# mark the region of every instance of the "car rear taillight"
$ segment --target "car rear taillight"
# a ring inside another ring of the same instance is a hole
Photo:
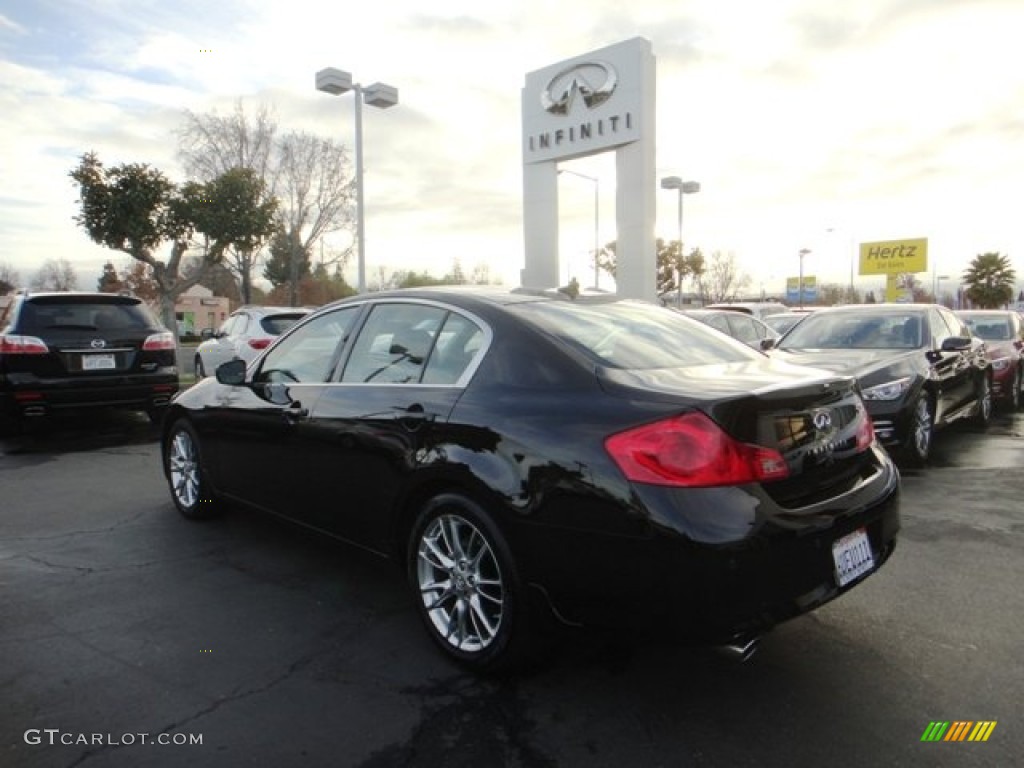
[[[630,481],[673,487],[702,487],[734,485],[782,479],[790,474],[783,456],[776,450],[735,440],[706,415],[700,412],[692,412],[621,432],[606,439],[605,448]]]
[[[144,342],[142,348],[145,351],[174,350],[176,347],[174,336],[170,331],[150,335]]]
[[[13,335],[0,335],[0,354],[20,354],[24,355],[43,354],[48,354],[49,350],[47,346],[41,339],[29,336]]]
[[[272,339],[266,338],[262,338],[258,339],[249,339],[247,343],[252,349],[256,350],[260,350],[264,349],[270,345]]]

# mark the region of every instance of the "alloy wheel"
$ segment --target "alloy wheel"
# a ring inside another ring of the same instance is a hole
[[[494,550],[481,530],[463,517],[453,514],[443,514],[432,520],[423,531],[418,545],[416,575],[420,595],[431,624],[441,638],[453,648],[464,653],[482,652],[490,646],[501,630],[506,589]]]
[[[913,445],[916,456],[920,461],[926,460],[929,455],[933,429],[933,421],[930,404],[928,397],[922,396],[918,400],[915,406],[913,426]]]
[[[168,461],[171,490],[175,498],[181,508],[189,510],[194,509],[199,502],[200,472],[197,449],[191,435],[182,428],[175,432],[170,445]]]

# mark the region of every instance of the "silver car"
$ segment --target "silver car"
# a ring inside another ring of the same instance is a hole
[[[236,358],[244,360],[247,364],[257,357],[273,340],[312,310],[308,308],[255,306],[246,305],[234,311],[215,333],[196,348],[195,369],[197,379],[213,373],[219,365]]]

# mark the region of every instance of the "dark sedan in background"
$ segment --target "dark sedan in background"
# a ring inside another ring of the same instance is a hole
[[[408,574],[412,596],[430,637],[451,657],[477,670],[492,670],[521,664],[555,625],[609,626],[748,650],[760,632],[833,599],[876,570],[892,553],[898,528],[898,472],[877,440],[853,379],[776,361],[669,309],[611,298],[589,301],[528,291],[413,289],[353,297],[320,309],[292,328],[248,368],[234,360],[175,399],[165,423],[162,460],[174,503],[187,518],[210,517],[227,500],[268,511],[395,559]]]
[[[1013,410],[1019,408],[1024,397],[1024,320],[1019,313],[1009,310],[965,310],[955,313],[966,324],[973,334],[984,341],[988,358],[992,364],[993,397]]]
[[[915,304],[878,304],[823,308],[811,314],[782,337],[774,354],[792,362],[824,368],[857,377],[878,438],[910,464],[921,465],[929,458],[934,431],[960,419],[970,418],[980,425],[987,425],[992,413],[992,372],[983,344],[951,310],[937,305]]]

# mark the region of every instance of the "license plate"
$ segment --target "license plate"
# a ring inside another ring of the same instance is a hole
[[[82,359],[82,370],[107,370],[116,368],[114,355],[110,354],[103,354],[101,355],[85,355]]]
[[[874,559],[869,540],[865,530],[860,529],[834,542],[832,551],[835,567],[835,572],[838,585],[842,587],[874,568]]]

